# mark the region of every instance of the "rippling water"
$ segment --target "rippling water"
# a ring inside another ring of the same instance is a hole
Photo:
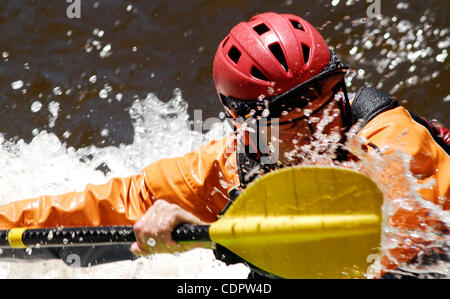
[[[450,99],[448,51],[450,40],[448,16],[450,11],[448,0],[422,1],[381,1],[381,17],[369,20],[366,15],[367,2],[351,0],[315,1],[286,0],[282,1],[258,0],[243,1],[217,0],[161,1],[81,0],[81,19],[70,19],[66,16],[67,2],[58,0],[0,0],[0,139],[3,143],[0,153],[1,203],[46,193],[57,193],[83,188],[88,182],[99,183],[115,175],[129,175],[157,159],[181,154],[195,142],[230,134],[224,122],[205,135],[193,131],[188,122],[196,109],[202,109],[204,118],[218,116],[221,108],[215,94],[212,78],[212,61],[218,44],[234,25],[264,11],[296,14],[304,17],[319,29],[327,41],[352,69],[348,77],[349,91],[354,92],[365,84],[380,88],[396,97],[410,110],[450,127]],[[194,270],[190,272],[176,272],[177,264],[175,256],[171,268],[162,274],[154,270],[153,277],[193,277],[216,271],[218,267],[233,277],[237,270],[215,265],[208,254],[199,253],[207,262],[200,262],[198,267],[215,270]],[[51,263],[38,266],[28,265],[20,271],[14,271],[15,267],[2,263],[1,277],[37,277],[46,269],[54,269]],[[118,272],[125,276],[145,277],[149,272],[135,262],[132,267],[116,265]],[[109,271],[68,272],[61,266],[52,277],[76,275],[100,276]],[[107,163],[109,171],[106,176],[95,169]],[[91,153],[92,161],[80,162],[81,158]],[[245,276],[245,270],[239,269],[239,273]],[[189,256],[180,263],[193,259]]]

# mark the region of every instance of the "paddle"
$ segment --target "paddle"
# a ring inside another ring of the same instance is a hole
[[[99,227],[45,228],[36,229],[18,228],[0,231],[0,248],[38,248],[61,247],[98,246],[110,245],[129,244],[136,241],[132,226],[103,226]],[[180,242],[193,240],[200,241],[210,241],[208,230],[210,226],[198,226],[183,224],[176,228],[172,233],[173,239]]]
[[[338,168],[302,167],[283,169],[266,175],[249,186],[235,201],[219,220],[208,227],[198,227],[182,226],[173,232],[174,239],[181,241],[211,241],[224,247],[260,269],[284,278],[363,278],[369,264],[366,259],[370,254],[377,253],[381,236],[381,209],[383,198],[381,192],[375,183],[366,176],[354,171]],[[40,242],[42,246],[57,246],[130,243],[134,241],[134,235],[131,227],[111,227],[109,228],[78,228],[39,230],[16,229],[9,232],[9,242],[5,232],[0,232],[0,246],[11,246],[16,247],[35,246]]]

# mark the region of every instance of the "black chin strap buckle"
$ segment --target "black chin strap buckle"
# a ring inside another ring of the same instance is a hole
[[[236,186],[229,191],[229,196],[230,198],[227,204],[226,205],[219,214],[220,216],[224,215],[229,208],[233,203],[235,200],[243,191],[239,186]]]

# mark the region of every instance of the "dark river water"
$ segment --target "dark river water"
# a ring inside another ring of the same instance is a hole
[[[133,1],[111,0],[81,0],[80,18],[68,18],[66,12],[70,4],[63,0],[0,0],[0,133],[10,139],[23,139],[29,143],[37,130],[52,132],[69,145],[77,148],[92,145],[101,146],[133,143],[133,125],[128,111],[134,101],[152,93],[165,102],[171,98],[175,89],[179,89],[189,106],[188,111],[192,115],[194,109],[202,109],[204,118],[218,115],[222,109],[217,100],[212,79],[212,64],[217,45],[235,24],[243,20],[248,20],[255,14],[267,11],[300,15],[318,28],[328,42],[352,69],[348,77],[349,90],[353,92],[365,84],[377,87],[396,97],[412,111],[450,126],[450,99],[448,51],[450,42],[449,21],[449,0],[419,1],[380,1],[381,16],[369,19],[366,12],[370,2],[351,0],[309,1],[305,0],[182,0],[145,0]],[[71,136],[63,135],[67,130],[71,131]],[[105,128],[110,134],[101,134]]]

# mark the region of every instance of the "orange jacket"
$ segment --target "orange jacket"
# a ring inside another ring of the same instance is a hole
[[[418,187],[417,193],[424,199],[433,203],[441,211],[450,209],[450,157],[436,142],[426,128],[415,121],[402,106],[383,112],[368,123],[358,134],[368,140],[366,145],[377,148],[390,147],[383,155],[398,149],[412,158],[409,167],[411,172],[417,183],[424,186],[423,188]],[[383,268],[380,275],[412,260],[420,251],[425,251],[427,246],[434,243],[430,240],[426,240],[419,234],[412,234],[412,232],[424,231],[431,231],[435,233],[434,238],[439,238],[440,234],[448,234],[448,229],[435,213],[413,198],[412,190],[416,187],[405,174],[403,160],[387,161],[382,172],[374,175],[378,183],[386,187],[384,194],[385,204],[389,207],[387,221],[394,232],[384,232],[385,249],[381,262]]]
[[[231,136],[218,141],[213,141],[182,157],[161,160],[144,168],[141,174],[126,178],[116,178],[103,185],[88,185],[84,191],[54,196],[45,196],[11,203],[0,207],[0,228],[5,229],[16,227],[92,226],[113,225],[131,225],[158,199],[164,199],[180,206],[205,221],[212,222],[216,220],[218,214],[228,202],[228,191],[239,183],[235,152],[236,144],[235,137]],[[400,149],[412,157],[410,171],[422,183],[434,180],[435,183],[420,190],[420,196],[447,211],[450,207],[450,161],[449,157],[433,139],[428,130],[413,120],[407,111],[401,106],[380,114],[367,123],[358,135],[366,139],[369,150],[376,148],[383,149],[386,145],[393,149]],[[411,229],[420,228],[428,221],[426,217],[428,210],[419,206],[413,211],[400,207],[389,221],[394,227]],[[383,264],[388,268],[395,268],[398,263],[410,260],[420,249],[413,246],[406,246],[399,249],[392,249],[390,253],[395,259],[383,257]],[[397,188],[393,187],[392,192],[406,192],[404,176],[397,176],[388,166],[385,177],[379,179],[396,180]]]

